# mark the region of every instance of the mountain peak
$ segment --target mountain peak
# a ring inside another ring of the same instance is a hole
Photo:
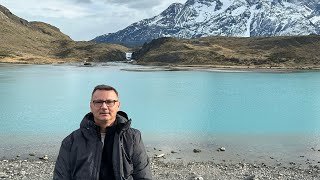
[[[179,3],[174,3],[172,4],[165,10],[159,15],[161,16],[166,17],[170,17],[169,18],[173,17],[179,13],[183,7],[183,4]]]

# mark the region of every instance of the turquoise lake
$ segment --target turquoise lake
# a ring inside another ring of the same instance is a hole
[[[30,143],[40,147],[39,142],[56,147],[66,135],[78,128],[82,118],[89,110],[89,104],[91,92],[94,86],[100,84],[112,85],[119,91],[121,103],[121,110],[127,112],[133,123],[133,127],[137,128],[142,132],[145,144],[160,143],[188,143],[188,141],[196,142],[205,146],[216,143],[221,144],[234,144],[238,147],[244,144],[254,143],[258,146],[270,144],[274,148],[287,149],[294,147],[297,152],[300,148],[307,149],[313,147],[319,147],[320,123],[320,72],[279,73],[237,72],[174,71],[161,71],[147,72],[125,71],[120,69],[127,68],[135,68],[135,66],[123,64],[115,64],[108,66],[84,67],[68,65],[22,65],[0,64],[0,139],[1,143],[0,156],[13,149],[21,146],[31,150]]]

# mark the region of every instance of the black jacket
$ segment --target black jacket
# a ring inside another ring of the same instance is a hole
[[[99,178],[100,165],[102,156],[102,145],[100,133],[100,128],[94,124],[92,113],[88,113],[83,119],[80,125],[80,128],[73,132],[63,140],[55,166],[53,177],[54,180],[98,180]],[[151,180],[152,178],[150,167],[149,159],[147,155],[141,138],[141,134],[139,130],[130,127],[131,120],[128,120],[125,113],[119,111],[116,118],[117,126],[118,127],[114,137],[113,152],[113,158],[112,156],[114,174],[117,180]]]

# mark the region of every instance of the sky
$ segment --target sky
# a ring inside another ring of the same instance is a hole
[[[0,5],[2,5],[9,9],[15,15],[28,21],[41,21],[52,25],[60,29],[60,31],[77,41],[87,41],[101,35],[115,32],[143,19],[150,18],[159,14],[173,3],[185,3],[187,0],[0,0]]]

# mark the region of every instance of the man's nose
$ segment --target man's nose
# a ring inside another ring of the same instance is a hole
[[[108,107],[106,103],[107,102],[103,102],[101,106],[101,108],[107,109]]]

